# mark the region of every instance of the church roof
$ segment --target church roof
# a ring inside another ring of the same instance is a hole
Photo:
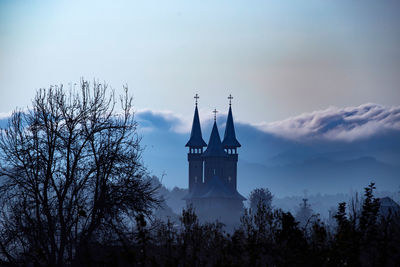
[[[185,195],[182,199],[186,200],[191,199],[203,199],[220,198],[239,199],[243,201],[247,199],[242,196],[242,195],[235,190],[230,189],[223,183],[219,177],[213,176],[206,184],[202,184],[202,186],[196,187],[193,190],[193,191]]]
[[[192,191],[187,193],[182,199],[185,200],[197,198],[199,198],[203,195],[204,191],[204,184],[200,184],[194,187],[193,187]]]
[[[217,176],[213,176],[210,180],[207,185],[207,189],[206,192],[199,198],[229,198],[234,199],[247,200],[242,196],[235,190],[234,191],[228,188]]]
[[[221,141],[216,122],[215,120],[214,123],[212,130],[207,148],[204,152],[203,155],[205,157],[224,157],[228,154],[224,151]]]
[[[197,105],[196,104],[195,110],[192,127],[191,134],[189,141],[187,142],[186,147],[190,147],[199,148],[206,147],[207,145],[203,139],[201,129],[199,117]]]
[[[241,145],[237,140],[236,138],[234,124],[233,119],[231,106],[230,105],[229,110],[226,125],[224,136],[224,138],[222,142],[223,147],[226,148],[234,148],[241,147]]]

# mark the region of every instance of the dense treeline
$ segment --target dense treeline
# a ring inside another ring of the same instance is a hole
[[[379,199],[373,196],[374,185],[370,184],[366,189],[362,206],[359,211],[352,205],[349,211],[346,203],[340,203],[335,215],[336,225],[333,229],[316,218],[301,228],[292,214],[281,210],[273,210],[262,204],[258,206],[256,211],[246,211],[242,218],[240,227],[229,233],[225,231],[224,225],[218,222],[210,223],[200,223],[193,209],[183,210],[179,224],[157,221],[151,223],[142,216],[136,216],[136,234],[129,239],[124,240],[123,246],[102,247],[99,254],[99,247],[94,246],[90,252],[78,259],[76,263],[85,264],[91,263],[98,266],[106,264],[125,266],[266,266],[397,266],[400,261],[400,222],[398,214],[388,214],[384,216],[379,213]]]

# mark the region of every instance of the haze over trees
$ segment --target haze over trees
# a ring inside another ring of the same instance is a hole
[[[302,202],[299,206],[295,215],[296,220],[300,223],[300,226],[304,227],[308,225],[312,219],[313,217],[313,209],[312,211],[311,206],[308,202],[308,199],[303,197]]]
[[[269,209],[261,202],[254,213],[245,212],[237,229],[230,233],[224,232],[224,225],[218,222],[214,222],[201,224],[193,209],[183,210],[179,223],[175,225],[170,222],[158,222],[144,227],[149,231],[139,230],[146,241],[132,246],[130,250],[122,255],[129,258],[126,262],[134,265],[159,266],[396,266],[400,259],[400,213],[393,211],[390,215],[382,216],[379,212],[380,200],[374,196],[375,184],[371,184],[365,188],[364,198],[361,203],[360,210],[348,209],[348,204],[344,202],[339,204],[334,216],[336,226],[332,229],[318,219],[310,221],[310,227],[301,227],[292,214],[279,209]],[[102,258],[103,262],[110,261],[123,253],[111,253]]]

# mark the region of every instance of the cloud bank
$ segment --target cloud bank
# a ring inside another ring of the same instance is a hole
[[[155,130],[171,131],[177,133],[185,133],[190,131],[190,127],[188,119],[174,113],[170,111],[154,111],[147,109],[143,110],[136,111],[136,118],[139,124],[140,129],[144,132],[151,132]]]
[[[139,127],[145,132],[150,132],[156,130],[165,130],[176,133],[181,134],[186,134],[190,133],[192,125],[193,114],[189,114],[183,115],[177,114],[171,111],[156,111],[148,109],[145,109],[136,111],[136,118],[139,123]],[[203,127],[211,125],[213,121],[213,117],[209,111],[203,110],[199,110],[202,128]],[[218,121],[226,120],[227,113],[219,113],[219,117]]]
[[[302,141],[306,142],[315,140],[342,141],[350,142],[363,139],[393,131],[400,131],[400,106],[394,107],[387,107],[372,103],[368,103],[355,107],[348,107],[344,108],[330,107],[326,109],[303,114],[283,120],[274,122],[254,124],[250,124],[243,122],[236,122],[241,124],[257,128],[258,130],[291,140]],[[191,118],[175,114],[169,111],[158,111],[145,110],[137,112],[137,116],[139,123],[143,130],[150,131],[156,128],[170,131],[178,133],[189,133],[191,126]],[[212,120],[208,117],[201,122],[207,126]],[[222,114],[220,118],[225,118],[225,114]]]
[[[370,137],[376,135],[395,130],[400,131],[400,107],[386,107],[376,104],[369,103],[354,107],[348,107],[344,108],[330,107],[324,110],[306,113],[280,121],[269,123],[262,123],[255,126],[266,132],[290,139],[305,141],[319,139],[337,141],[353,141]]]

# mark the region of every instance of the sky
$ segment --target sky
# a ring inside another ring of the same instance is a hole
[[[0,0],[0,126],[5,127],[11,110],[28,107],[37,89],[62,84],[68,89],[78,88],[81,78],[107,83],[118,95],[127,84],[133,97],[144,148],[144,161],[150,172],[158,176],[166,175],[163,182],[169,187],[187,187],[186,149],[184,145],[189,137],[196,93],[200,94],[199,105],[204,140],[208,141],[215,107],[219,111],[217,120],[222,135],[228,107],[228,94],[234,97],[232,104],[238,139],[242,145],[239,154],[239,191],[247,194],[253,187],[264,186],[270,188],[277,196],[298,195],[305,189],[315,193],[332,193],[355,188],[359,189],[375,180],[380,188],[397,190],[400,164],[400,0],[348,0],[184,1],[92,1],[62,0],[22,1]]]
[[[229,93],[234,96],[235,120],[262,125],[332,107],[342,108],[359,106],[368,103],[376,103],[388,108],[400,106],[400,2],[395,0],[365,1],[339,0],[303,0],[295,1],[281,0],[259,1],[165,1],[24,1],[0,0],[0,113],[8,113],[15,108],[28,106],[37,89],[56,84],[72,87],[82,79],[105,81],[118,93],[122,91],[122,86],[127,84],[133,96],[136,109],[169,112],[190,121],[193,111],[193,97],[196,92],[200,95],[199,105],[202,116],[211,116],[214,108],[226,113]]]

